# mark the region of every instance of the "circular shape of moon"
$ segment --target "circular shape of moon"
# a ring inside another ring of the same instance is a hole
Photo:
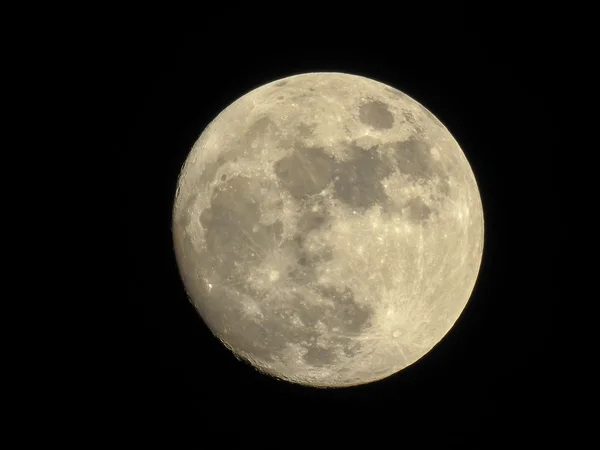
[[[210,330],[236,355],[264,373],[295,383],[319,387],[337,387],[359,385],[388,377],[422,358],[447,334],[466,306],[475,284],[483,252],[483,211],[476,180],[463,151],[447,129],[419,103],[396,89],[368,78],[340,73],[307,73],[272,82],[247,93],[220,113],[196,141],[181,171],[173,210],[173,235],[178,266],[188,295]]]

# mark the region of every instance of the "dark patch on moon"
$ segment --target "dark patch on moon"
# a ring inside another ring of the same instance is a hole
[[[362,346],[352,338],[363,332],[371,323],[370,321],[374,313],[372,308],[360,305],[356,302],[352,291],[348,288],[340,290],[333,287],[319,287],[319,293],[334,301],[334,306],[327,304],[319,304],[312,302],[299,301],[294,304],[293,310],[303,324],[305,330],[311,330],[311,337],[317,338],[320,333],[314,330],[319,322],[323,323],[327,330],[323,333],[331,342],[332,346],[341,345],[344,353],[348,356],[354,355]],[[333,364],[335,355],[331,349],[326,352],[321,351],[322,347],[315,343],[308,346],[308,356],[303,359],[312,366],[323,366]]]
[[[200,216],[201,225],[206,231],[206,240],[208,257],[219,274],[225,277],[236,271],[235,262],[255,263],[259,261],[262,253],[280,239],[283,227],[279,221],[267,226],[259,225],[260,213],[259,207],[262,194],[259,189],[261,181],[245,177],[233,177],[223,183],[215,189],[210,206],[203,211]],[[277,190],[276,186],[271,186],[270,189]]]
[[[214,182],[216,174],[220,166],[224,164],[225,161],[221,158],[218,158],[216,161],[206,164],[203,171],[199,178],[198,182],[198,186],[201,187],[207,186]],[[196,188],[192,192],[196,192],[200,189]]]
[[[450,183],[449,183],[447,174],[443,173],[445,174],[440,173],[440,180],[438,185],[439,193],[440,193],[442,197],[450,197],[451,189]]]
[[[298,199],[301,199],[321,191],[330,183],[333,166],[333,160],[323,152],[323,148],[307,148],[297,144],[295,150],[292,155],[283,158],[276,162],[274,166],[275,172],[282,187],[289,191],[291,195]]]
[[[353,292],[348,288],[340,291],[332,287],[319,287],[319,291],[323,296],[328,298],[333,301],[334,306],[327,304],[315,304],[314,302],[307,306],[302,303],[298,303],[296,310],[301,321],[308,327],[315,327],[319,321],[323,323],[329,331],[336,328],[341,335],[347,334],[354,335],[363,331],[366,327],[370,325],[370,320],[374,313],[373,309],[369,307],[360,305],[356,301]]]
[[[413,136],[407,140],[398,142],[392,144],[392,162],[397,166],[401,173],[408,175],[418,182],[429,180],[438,177],[438,192],[444,197],[449,197],[451,189],[448,172],[443,164],[435,160],[431,154],[431,148],[427,143]]]
[[[238,142],[239,149],[236,151],[243,153],[239,156],[248,156],[249,152],[253,151],[251,147],[264,148],[268,141],[277,142],[284,147],[288,146],[292,144],[292,137],[284,135],[279,127],[268,117],[262,117],[251,125],[245,135],[245,139]],[[236,160],[232,158],[227,158],[230,160]]]
[[[289,82],[287,81],[280,81],[275,83],[275,86],[280,87],[284,86]]]
[[[256,187],[256,181],[246,177],[237,176],[231,179],[215,189],[211,202],[211,207],[204,210],[200,217],[207,215],[216,216],[210,211],[222,208],[227,215],[228,219],[246,220],[253,225],[258,222],[260,215],[258,204],[253,201],[252,194]],[[203,223],[204,228],[209,229],[214,220],[209,223]]]
[[[359,352],[362,347],[360,341],[357,341],[350,338],[338,338],[337,341],[343,345],[343,352],[346,357],[354,357]]]
[[[359,210],[363,211],[379,203],[383,203],[387,196],[380,181],[392,173],[392,167],[381,160],[378,153],[373,150],[363,150],[355,146],[351,151],[352,159],[337,163],[334,172],[334,188],[336,193],[336,197],[348,205]]]
[[[413,137],[412,136],[409,140],[394,143],[392,157],[395,163],[401,172],[405,174],[410,175],[416,178],[422,178],[429,179],[435,172],[435,162],[430,153],[430,147],[424,142]]]
[[[322,251],[318,253],[310,252],[303,248],[300,249],[298,253],[298,263],[302,269],[307,270],[307,275],[311,275],[311,278],[314,279],[314,266],[319,263],[333,260],[333,255],[332,250],[329,246]]]
[[[284,98],[284,96],[278,96],[277,99],[279,100],[283,100]]]
[[[247,133],[248,138],[252,138],[265,132],[269,126],[275,126],[274,122],[268,117],[263,117],[259,119],[252,125]]]
[[[320,367],[333,364],[335,361],[335,356],[332,350],[324,347],[316,346],[311,346],[303,357],[304,361],[308,364],[313,366]]]
[[[349,288],[342,289],[342,290],[331,287],[320,287],[321,294],[333,301],[335,305],[331,315],[326,317],[324,321],[328,328],[338,328],[341,334],[347,333],[351,335],[361,333],[366,327],[370,325],[370,320],[374,313],[372,308],[358,304],[355,299],[353,291]]]
[[[346,287],[342,289],[336,287],[330,286],[320,286],[319,291],[322,295],[329,298],[333,300],[337,303],[343,305],[349,304],[354,302],[354,296],[353,292],[350,288]]]
[[[263,117],[254,122],[249,129],[246,134],[247,140],[250,144],[255,143],[259,145],[264,141],[264,137],[268,134],[274,134],[279,132],[279,130],[275,123],[268,117]]]
[[[319,321],[324,319],[326,312],[326,307],[320,304],[314,303],[307,305],[299,301],[294,307],[295,310],[299,318],[304,325],[309,328],[313,328],[316,327]]]
[[[411,199],[404,205],[403,209],[406,213],[410,221],[417,222],[421,222],[425,221],[429,218],[432,213],[432,209],[423,201],[421,197],[416,197]]]
[[[376,129],[392,129],[394,122],[394,116],[389,110],[387,105],[380,101],[375,100],[361,105],[359,108],[359,121]]]
[[[311,124],[311,125],[304,123],[300,123],[298,126],[298,135],[303,138],[309,137],[313,135],[315,130],[316,126]]]
[[[296,273],[294,273],[294,277],[302,275],[303,279],[315,280],[314,268],[316,264],[333,260],[333,252],[331,246],[327,246],[321,251],[317,253],[313,251],[309,251],[305,246],[305,242],[307,233],[296,233],[292,239],[286,242],[286,247],[291,251],[299,265]]]
[[[307,211],[300,217],[298,221],[297,228],[299,234],[305,236],[310,232],[316,229],[320,228],[328,222],[330,218],[330,214],[326,211]]]

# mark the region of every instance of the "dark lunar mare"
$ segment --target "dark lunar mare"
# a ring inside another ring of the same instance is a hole
[[[221,184],[215,190],[209,207],[202,212],[200,218],[201,225],[205,230],[205,234],[208,253],[212,267],[225,279],[236,274],[240,265],[257,264],[267,248],[272,245],[274,241],[281,237],[282,225],[279,221],[272,225],[266,226],[260,224],[260,194],[261,181],[247,177],[232,177]],[[277,189],[274,185],[270,189]]]
[[[380,180],[392,174],[393,169],[391,165],[381,160],[374,146],[367,151],[352,143],[348,149],[350,157],[347,161],[336,162],[334,170],[334,186],[336,197],[349,206],[362,212],[378,204],[383,204],[388,200]]]
[[[275,163],[274,170],[282,187],[290,192],[291,195],[297,199],[303,199],[321,191],[330,183],[333,166],[333,159],[324,153],[322,148],[312,148],[304,147],[301,143],[296,143],[294,152],[289,156],[284,157]]]

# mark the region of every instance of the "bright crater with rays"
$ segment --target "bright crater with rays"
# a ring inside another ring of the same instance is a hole
[[[206,129],[195,144],[180,174],[174,208],[173,233],[178,264],[187,293],[211,331],[231,350],[263,372],[296,383],[320,387],[356,385],[382,379],[410,365],[430,351],[453,326],[466,305],[476,281],[483,250],[483,212],[476,181],[465,155],[447,129],[419,103],[391,87],[363,77],[337,73],[313,73],[294,76],[259,87],[232,103]]]

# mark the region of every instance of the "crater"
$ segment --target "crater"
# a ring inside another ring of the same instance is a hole
[[[323,148],[308,148],[297,144],[296,149],[292,155],[283,158],[276,162],[274,166],[274,170],[281,185],[294,197],[298,199],[302,199],[321,191],[328,185],[331,180],[333,165],[333,160],[323,152]]]
[[[334,172],[334,187],[336,195],[343,202],[352,207],[363,211],[377,204],[385,203],[387,196],[380,181],[392,173],[392,168],[381,160],[378,153],[372,150],[365,151],[358,147],[354,147],[349,154],[353,157],[349,160],[337,163]]]
[[[376,129],[391,129],[394,123],[394,116],[389,110],[387,104],[376,100],[364,104],[359,107],[359,121]]]

